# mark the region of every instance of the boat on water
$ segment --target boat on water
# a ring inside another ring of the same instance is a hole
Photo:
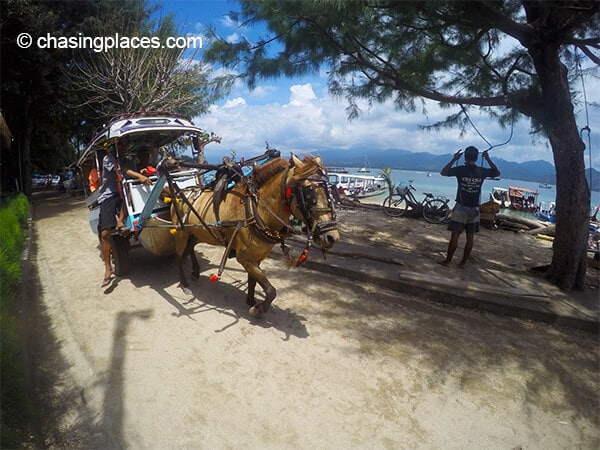
[[[497,187],[493,187],[490,196],[490,200],[498,204],[502,208],[509,208],[511,202],[509,198],[509,190],[505,188]]]
[[[512,186],[509,186],[508,194],[510,201],[510,208],[516,210],[521,211],[525,211],[535,213],[537,206],[537,198],[539,194],[539,191],[534,191],[530,189]]]
[[[337,189],[341,193],[347,196],[360,199],[379,195],[387,191],[387,186],[384,179],[378,176],[361,175],[338,173],[328,173],[329,183]]]
[[[363,173],[369,173],[370,171],[370,166],[368,162],[367,156],[365,156],[365,163],[363,167],[357,169],[358,172]]]
[[[348,173],[348,170],[344,167],[328,167],[327,170],[330,173]]]
[[[550,189],[553,187],[547,183],[542,183],[544,184],[539,184],[539,187],[542,188],[546,189]]]
[[[538,219],[545,221],[554,223],[555,219],[556,206],[555,202],[540,202],[534,214]]]

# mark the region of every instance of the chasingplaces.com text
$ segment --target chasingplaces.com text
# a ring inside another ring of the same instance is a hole
[[[16,40],[19,47],[25,49],[34,46],[40,49],[90,49],[95,52],[102,52],[113,49],[146,49],[150,48],[155,49],[162,48],[175,49],[202,49],[202,37],[192,35],[175,37],[171,36],[163,40],[157,36],[126,36],[116,33],[110,36],[84,36],[81,32],[76,36],[55,36],[50,33],[35,37],[28,33],[24,32],[19,34]]]

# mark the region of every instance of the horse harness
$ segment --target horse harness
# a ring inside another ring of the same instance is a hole
[[[260,237],[269,242],[279,243],[285,256],[290,254],[284,240],[299,232],[282,220],[267,207],[268,211],[282,223],[281,230],[275,230],[266,226],[258,211],[259,188],[252,174],[244,175],[241,163],[232,164],[228,161],[224,166],[216,166],[218,174],[214,182],[206,187],[181,190],[173,181],[167,169],[162,172],[166,176],[172,198],[178,198],[188,206],[188,211],[182,216],[180,208],[174,207],[179,224],[175,228],[183,229],[190,215],[195,215],[203,227],[226,248],[219,269],[217,279],[221,275],[226,259],[231,255],[232,245],[239,230],[247,226]],[[307,243],[295,266],[298,266],[307,259],[309,250],[312,244],[313,236],[317,236],[337,228],[335,220],[335,210],[326,175],[322,173],[310,175],[304,178],[296,180],[291,186],[287,186],[290,169],[289,164],[282,179],[282,187],[284,203],[289,210],[294,199],[303,219],[307,226]],[[246,218],[238,221],[220,221],[218,213],[220,204],[228,194],[239,196],[245,207]],[[196,199],[207,189],[213,190],[213,209],[216,220],[216,224],[207,224],[193,206]],[[328,205],[322,208],[317,207],[318,200],[316,191],[318,187],[325,189]],[[313,215],[323,212],[332,212],[332,220],[318,223]],[[227,188],[232,181],[243,183],[246,189],[244,193]],[[233,234],[228,241],[224,232],[224,227],[235,227]],[[215,166],[201,165],[204,169],[213,170]],[[201,166],[187,163],[186,166]]]

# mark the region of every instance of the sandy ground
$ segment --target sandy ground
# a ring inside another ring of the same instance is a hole
[[[339,208],[340,228],[344,241],[359,245],[365,244],[376,247],[394,249],[406,260],[412,270],[424,272],[436,272],[440,270],[446,275],[454,273],[459,279],[467,279],[471,276],[476,277],[475,269],[479,272],[488,272],[494,270],[510,271],[514,275],[521,273],[532,276],[531,268],[541,267],[551,263],[553,254],[551,241],[538,238],[533,234],[523,231],[509,231],[501,227],[488,224],[480,227],[480,232],[475,235],[475,244],[466,269],[450,272],[436,263],[445,259],[450,233],[444,224],[430,224],[421,218],[391,218],[377,210],[367,209],[376,206],[372,204],[367,204],[362,208]],[[600,290],[600,271],[589,264],[585,285],[593,291]],[[465,240],[464,235],[459,238],[459,245],[453,258],[452,269],[457,269],[462,256]],[[540,278],[540,283],[546,282]]]
[[[31,380],[47,419],[39,435],[50,448],[181,448],[445,448],[530,449],[598,448],[600,444],[600,359],[596,335],[430,303],[420,299],[304,269],[286,270],[280,261],[268,258],[263,265],[279,292],[273,308],[260,320],[250,318],[244,302],[246,275],[231,261],[220,283],[209,283],[208,276],[215,271],[222,252],[196,246],[204,272],[191,288],[193,296],[184,295],[177,285],[173,258],[153,256],[143,249],[132,251],[133,271],[106,290],[99,288],[103,272],[96,239],[89,229],[84,201],[49,191],[34,196],[33,236],[26,292],[32,362]],[[376,232],[368,231],[374,245],[408,245],[432,259],[443,253],[448,233],[407,219],[389,226],[381,213],[372,212],[359,227],[368,230],[381,223]],[[353,215],[340,210],[339,219],[344,239],[361,239],[351,231]],[[473,257],[481,263],[486,259],[478,252]],[[494,238],[481,236],[478,245]],[[539,251],[549,252],[547,243]]]

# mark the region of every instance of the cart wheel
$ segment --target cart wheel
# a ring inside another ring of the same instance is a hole
[[[113,242],[112,255],[112,260],[114,265],[115,271],[115,275],[122,276],[129,272],[130,267],[129,252],[129,240],[123,236],[113,235],[112,238]]]

